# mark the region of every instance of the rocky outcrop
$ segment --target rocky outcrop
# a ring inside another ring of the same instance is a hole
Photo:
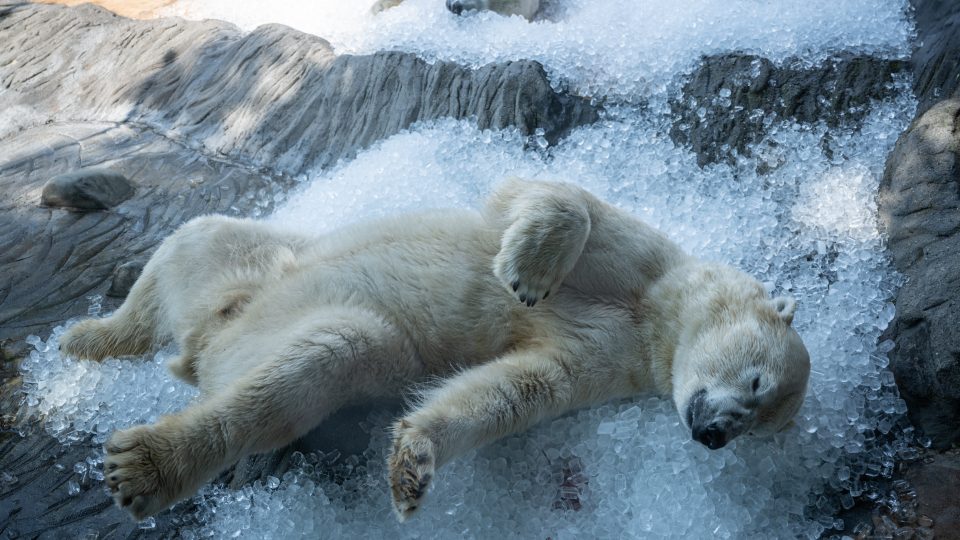
[[[675,143],[688,146],[696,153],[699,166],[725,161],[732,163],[738,155],[749,155],[749,146],[760,141],[773,122],[787,120],[805,123],[824,121],[830,126],[855,125],[870,111],[870,102],[893,95],[893,75],[908,68],[907,62],[844,53],[817,65],[805,64],[795,60],[778,67],[766,58],[735,53],[706,57],[684,84],[681,97],[670,104],[676,119],[670,134]]]
[[[515,127],[530,135],[542,129],[547,140],[553,143],[573,127],[597,119],[597,112],[587,100],[554,92],[540,63],[529,61],[495,63],[474,70],[449,62],[426,62],[409,53],[383,52],[365,56],[336,55],[327,41],[280,25],[265,25],[245,35],[227,22],[171,19],[139,21],[122,18],[89,4],[68,10],[58,6],[23,4],[0,9],[0,87],[13,92],[0,104],[48,113],[64,121],[107,121],[143,123],[214,156],[222,156],[294,174],[331,165],[378,140],[405,129],[418,122],[447,117],[474,118],[481,129]]]
[[[919,102],[918,116],[900,138],[888,159],[878,198],[881,221],[889,238],[889,248],[897,267],[907,279],[896,300],[897,315],[885,335],[897,344],[890,354],[891,366],[901,393],[908,405],[911,420],[941,449],[960,442],[960,334],[955,323],[960,317],[960,4],[935,0],[912,0],[918,35],[912,59],[915,92]]]
[[[960,168],[960,98],[940,102],[916,120],[900,138],[888,159],[879,195],[880,216],[889,236],[889,247],[897,267],[908,278],[896,299],[897,315],[887,333],[897,344],[890,354],[892,368],[902,395],[908,404],[911,420],[942,448],[960,440],[960,334],[956,322],[960,316]]]

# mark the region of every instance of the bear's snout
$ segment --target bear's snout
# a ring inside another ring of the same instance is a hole
[[[708,449],[715,450],[721,448],[726,445],[729,440],[727,436],[727,432],[715,422],[705,427],[699,426],[694,426],[692,430],[692,435],[695,440],[710,448]]]

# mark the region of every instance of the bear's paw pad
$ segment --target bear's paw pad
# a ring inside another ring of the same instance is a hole
[[[169,506],[178,498],[175,489],[176,482],[164,473],[163,464],[171,463],[169,446],[162,440],[151,426],[139,426],[114,433],[105,445],[106,455],[104,462],[105,481],[116,503],[139,521]]]
[[[434,473],[436,460],[432,442],[426,438],[415,434],[406,422],[401,422],[396,430],[394,440],[394,449],[388,461],[389,479],[394,506],[398,519],[403,522],[418,510],[427,492]]]

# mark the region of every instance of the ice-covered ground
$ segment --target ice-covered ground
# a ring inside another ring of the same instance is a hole
[[[312,14],[297,13],[292,3],[274,2],[267,11],[247,2],[194,1],[181,3],[190,13],[230,18],[245,27],[272,20],[301,22],[301,29],[330,37],[343,52],[394,47],[479,63],[501,58],[535,57],[571,86],[625,104],[609,106],[605,121],[579,129],[553,149],[529,145],[519,133],[479,131],[468,122],[442,121],[420,126],[381,142],[333,170],[319,174],[270,219],[302,230],[329,231],[344,223],[415,208],[476,205],[494,182],[510,174],[576,182],[653,224],[697,256],[736,264],[766,282],[772,293],[792,293],[800,303],[795,323],[813,359],[810,391],[794,427],[771,440],[741,439],[714,453],[689,439],[669,401],[643,398],[580,411],[466,456],[440,471],[428,503],[414,520],[400,526],[391,514],[383,465],[388,417],[376,414],[367,421],[373,440],[361,459],[305,456],[296,472],[236,491],[208,488],[197,498],[200,510],[184,519],[183,536],[251,537],[554,538],[721,538],[818,537],[864,488],[860,476],[888,473],[906,438],[887,435],[906,407],[896,396],[885,354],[893,344],[877,340],[893,316],[892,296],[898,284],[877,229],[875,195],[886,155],[916,109],[906,83],[895,98],[876,106],[861,130],[831,129],[829,158],[823,151],[825,126],[779,125],[758,148],[756,159],[699,169],[693,155],[671,143],[663,108],[632,106],[636,102],[664,103],[676,80],[701,53],[745,48],[777,59],[798,54],[814,60],[829,50],[854,49],[895,56],[906,53],[910,31],[905,2],[857,0],[636,2],[632,0],[554,1],[557,20],[532,23],[489,15],[456,19],[436,0],[416,0],[375,20],[365,14],[366,7],[336,0],[315,1]],[[115,427],[150,420],[188,404],[193,392],[163,372],[164,351],[146,362],[112,361],[99,365],[62,358],[56,352],[57,329],[24,364],[29,404],[46,415],[45,428],[66,441],[92,434],[101,439]],[[772,174],[756,174],[759,160],[773,167]]]

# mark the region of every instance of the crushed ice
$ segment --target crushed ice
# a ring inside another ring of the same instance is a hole
[[[516,131],[480,131],[468,121],[443,120],[419,126],[381,142],[350,161],[317,176],[269,219],[293,228],[325,232],[345,223],[416,208],[476,206],[495,181],[509,174],[572,181],[657,226],[694,255],[735,264],[763,280],[772,293],[792,293],[800,303],[795,323],[814,362],[809,393],[793,428],[769,440],[743,438],[713,453],[689,439],[669,401],[641,398],[579,411],[469,454],[441,470],[422,513],[402,526],[392,517],[384,472],[389,416],[375,413],[367,422],[372,441],[362,456],[299,455],[291,472],[234,490],[209,485],[194,500],[199,510],[181,518],[180,536],[191,537],[536,537],[817,537],[838,524],[833,516],[871,488],[862,480],[890,473],[895,459],[912,453],[900,421],[905,410],[886,365],[891,342],[877,342],[895,313],[890,302],[900,282],[885,254],[876,219],[875,195],[887,153],[916,110],[908,86],[901,80],[897,97],[876,105],[860,130],[830,129],[830,158],[823,151],[825,125],[777,124],[754,159],[699,169],[691,153],[672,144],[663,108],[612,104],[603,122],[578,129],[552,149],[532,145]],[[863,0],[760,3],[748,1],[643,2],[570,0],[554,19],[532,23],[485,14],[461,20],[448,15],[437,0],[409,0],[409,4],[374,20],[350,2],[317,2],[313,9],[329,18],[298,16],[305,29],[330,37],[341,50],[361,52],[389,46],[472,63],[515,57],[537,57],[576,89],[627,103],[665,102],[676,74],[688,70],[699,53],[740,48],[776,58],[799,54],[815,59],[830,50],[850,48],[897,56],[906,53],[911,30],[904,18],[906,3]],[[92,436],[99,441],[116,428],[151,420],[187,405],[195,395],[190,387],[175,381],[161,365],[174,351],[96,364],[61,357],[56,349],[62,326],[45,340],[32,336],[33,353],[23,362],[25,402],[47,430],[67,443]],[[196,14],[231,15],[241,24],[263,22],[264,13],[214,1],[185,3]],[[281,1],[268,15],[281,19],[293,10]]]

